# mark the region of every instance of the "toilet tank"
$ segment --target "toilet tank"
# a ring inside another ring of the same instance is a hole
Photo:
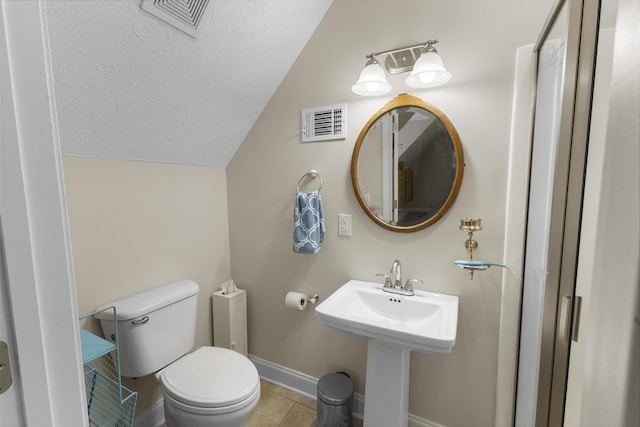
[[[193,348],[195,340],[196,305],[199,288],[196,282],[189,280],[180,280],[133,295],[105,305],[98,310],[112,306],[116,307],[115,324],[113,314],[111,310],[97,314],[105,337],[114,343],[116,326],[120,360],[121,376],[135,378],[144,376],[157,371],[183,356]]]

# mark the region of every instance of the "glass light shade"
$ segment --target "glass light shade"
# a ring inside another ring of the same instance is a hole
[[[378,62],[376,61],[365,66],[365,67],[362,71],[358,80],[352,87],[352,91],[358,95],[367,96],[373,96],[382,95],[390,92],[392,88],[386,79],[384,71]]]
[[[409,86],[417,88],[427,88],[441,85],[447,82],[451,79],[451,73],[447,72],[439,55],[433,51],[429,51],[424,53],[418,58],[410,75],[405,79],[405,83]]]

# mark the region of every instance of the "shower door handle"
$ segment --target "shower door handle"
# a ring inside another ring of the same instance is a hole
[[[565,344],[569,343],[570,340],[578,342],[582,299],[582,297],[578,296],[573,297],[569,296],[564,296],[561,301],[560,312],[558,327],[558,333],[560,341]]]
[[[563,344],[567,344],[569,342],[571,321],[571,308],[572,296],[563,296],[561,302],[560,309],[560,313],[558,325],[558,331],[559,339]]]
[[[572,328],[571,339],[576,342],[578,342],[580,325],[581,315],[582,296],[575,296],[574,299],[573,309],[572,324]]]

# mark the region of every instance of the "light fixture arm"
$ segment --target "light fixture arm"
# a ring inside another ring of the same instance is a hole
[[[423,49],[423,51],[432,51],[428,49],[430,48],[437,52],[433,46],[439,42],[436,38],[435,40],[429,40],[423,43],[397,48],[371,53],[365,57],[369,59],[373,57],[392,54],[404,51],[410,51],[414,49],[419,48]]]
[[[365,67],[369,65],[375,64],[377,61],[375,57],[377,55],[374,53],[370,53],[372,54],[366,55],[367,61],[365,64]]]

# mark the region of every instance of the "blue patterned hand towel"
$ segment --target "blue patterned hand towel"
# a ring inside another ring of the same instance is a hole
[[[322,202],[319,192],[316,191],[312,192],[298,192],[294,202],[294,220],[293,243],[293,251],[297,253],[314,254],[321,250],[320,243],[324,242],[325,230]]]

